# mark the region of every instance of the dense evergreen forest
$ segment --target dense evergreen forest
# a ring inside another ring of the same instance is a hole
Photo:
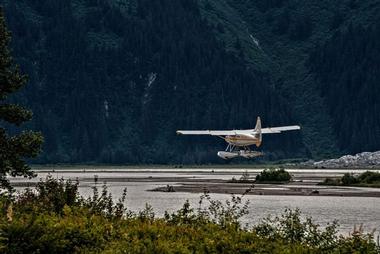
[[[379,70],[380,44],[375,42],[379,35],[380,19],[380,1],[324,1],[268,0],[252,1],[228,0],[125,0],[13,1],[1,0],[12,35],[13,56],[30,79],[27,88],[12,99],[31,108],[35,117],[30,127],[43,132],[45,136],[44,152],[36,162],[43,163],[191,163],[220,162],[215,150],[224,149],[223,141],[211,138],[175,137],[175,129],[212,129],[253,128],[256,116],[261,115],[264,125],[300,124],[303,128],[302,132],[266,137],[262,148],[268,159],[322,157],[380,149]]]
[[[365,150],[374,150],[379,149],[380,145],[380,51],[380,18],[375,25],[367,27],[351,25],[344,31],[336,33],[330,41],[315,51],[310,58],[311,67],[317,76],[320,82],[321,93],[326,99],[330,113],[334,118],[334,126],[340,146],[352,152],[357,152]]]

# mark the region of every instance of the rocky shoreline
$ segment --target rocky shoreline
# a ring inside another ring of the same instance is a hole
[[[380,168],[380,150],[375,152],[364,152],[354,155],[346,155],[336,159],[331,159],[327,160],[317,161],[310,160],[306,162],[299,164],[304,167],[323,168],[368,168],[373,169]]]

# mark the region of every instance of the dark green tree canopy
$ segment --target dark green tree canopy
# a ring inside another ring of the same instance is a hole
[[[124,1],[90,0],[46,1],[31,0],[0,1],[4,5],[8,27],[12,34],[12,55],[29,76],[28,87],[10,99],[25,105],[35,113],[28,126],[45,134],[44,152],[38,159],[38,163],[190,164],[199,163],[223,163],[215,154],[216,150],[225,149],[223,141],[211,138],[189,137],[178,138],[175,134],[176,129],[218,129],[253,128],[255,117],[261,115],[265,126],[301,124],[302,132],[267,136],[261,148],[266,155],[265,160],[312,157],[317,160],[342,154],[380,150],[379,76],[379,21],[378,0],[353,1],[349,0],[322,1],[272,0],[241,1],[199,0],[132,0]],[[14,117],[21,114],[5,114]]]
[[[32,112],[16,104],[9,103],[7,99],[12,94],[24,86],[26,82],[26,76],[21,73],[19,67],[14,63],[8,47],[10,40],[10,34],[7,29],[2,9],[0,9],[0,180],[3,187],[9,187],[9,183],[6,177],[7,175],[16,176],[33,176],[33,173],[30,169],[25,160],[37,156],[41,149],[43,138],[41,134],[33,131],[25,131],[12,135],[8,134],[9,126],[19,126],[26,121],[30,120],[32,116]]]
[[[178,138],[175,133],[177,129],[216,129],[253,128],[257,116],[262,114],[264,125],[270,126],[294,123],[287,106],[279,96],[265,73],[248,68],[241,52],[244,41],[238,35],[233,41],[239,41],[241,48],[229,52],[211,31],[215,26],[202,17],[197,0],[168,0],[152,1],[147,0],[129,1],[126,8],[111,1],[51,1],[22,0],[4,2],[9,28],[13,34],[12,49],[19,64],[29,75],[30,80],[27,88],[17,95],[16,100],[24,103],[34,111],[33,129],[42,131],[45,137],[44,152],[38,159],[38,163],[61,163],[166,164],[221,163],[215,152],[226,147],[219,139]],[[287,152],[302,153],[301,138],[293,133],[265,139],[265,147],[276,156],[285,156]],[[29,6],[34,14],[30,16],[24,6]]]

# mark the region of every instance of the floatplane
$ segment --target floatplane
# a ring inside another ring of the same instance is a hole
[[[183,135],[207,135],[220,137],[226,141],[228,145],[225,151],[220,151],[216,154],[220,157],[224,159],[231,159],[237,157],[243,157],[249,159],[264,155],[259,151],[252,151],[250,148],[251,145],[255,145],[259,148],[262,143],[262,134],[276,134],[285,131],[301,130],[301,127],[297,125],[276,127],[261,128],[261,121],[260,117],[257,117],[256,125],[254,129],[242,130],[178,130],[176,134]]]

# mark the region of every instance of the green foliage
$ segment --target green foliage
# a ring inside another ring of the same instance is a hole
[[[354,175],[349,173],[345,173],[341,180],[342,184],[345,185],[350,185],[358,183],[358,181]]]
[[[380,173],[378,172],[366,171],[358,176],[357,178],[359,182],[371,184],[372,183],[380,183]]]
[[[373,240],[373,236],[357,232],[349,237],[338,236],[336,222],[322,229],[309,218],[303,220],[299,211],[286,210],[282,216],[268,219],[250,229],[243,229],[237,221],[247,213],[247,203],[242,202],[242,197],[234,197],[225,203],[213,199],[206,193],[201,197],[199,208],[195,211],[187,201],[180,210],[171,214],[167,213],[164,218],[155,218],[152,209],[148,204],[144,210],[136,214],[126,211],[122,200],[115,205],[105,187],[100,196],[95,189],[93,196],[87,199],[80,198],[77,191],[77,184],[48,177],[45,182],[40,182],[35,192],[30,191],[16,198],[12,201],[3,196],[0,197],[0,249],[2,253],[276,253],[280,254],[291,253],[308,253],[345,254],[354,253],[379,254],[380,250]],[[54,195],[45,192],[54,191]],[[119,214],[122,209],[124,215]]]
[[[311,218],[307,218],[303,221],[299,210],[292,210],[286,209],[284,214],[279,217],[275,217],[273,218],[269,217],[263,220],[262,223],[256,226],[255,230],[258,235],[275,240],[283,239],[281,240],[294,244],[298,244],[302,243],[314,247],[318,248],[323,251],[334,249],[337,245],[338,241],[337,230],[337,222],[327,225],[325,229],[320,229],[318,225],[313,222]]]
[[[121,197],[115,205],[111,193],[109,193],[105,184],[104,183],[100,196],[97,186],[93,187],[93,195],[86,200],[80,200],[83,206],[85,206],[91,213],[103,215],[104,216],[110,218],[114,217],[121,218],[126,212],[124,205],[127,193],[126,187],[123,192]]]
[[[293,253],[373,253],[377,253],[380,251],[379,246],[376,246],[372,234],[365,234],[361,233],[352,235],[348,237],[339,236],[337,233],[337,220],[330,224],[329,224],[323,229],[310,218],[303,219],[299,210],[292,210],[286,209],[284,213],[279,217],[277,216],[273,218],[269,217],[265,219],[258,225],[254,227],[254,232],[260,236],[270,241],[280,242],[293,245]],[[371,243],[368,245],[363,243]],[[358,247],[363,244],[363,246]]]
[[[333,186],[341,184],[340,183],[340,179],[329,178],[325,178],[323,182],[318,184],[323,185],[333,185]]]
[[[336,185],[353,186],[374,187],[380,187],[380,173],[377,172],[367,171],[359,175],[355,175],[351,173],[345,173],[342,178],[338,179],[335,179],[327,178],[320,184],[325,185]]]
[[[232,195],[231,200],[226,200],[224,204],[221,201],[212,199],[207,192],[202,195],[199,202],[198,215],[200,215],[202,219],[205,219],[206,221],[210,221],[219,225],[222,227],[233,227],[240,228],[239,219],[248,213],[248,209],[249,201],[243,202],[243,198],[250,190],[249,188],[242,196],[238,196]],[[206,200],[208,203],[204,209],[203,205]]]
[[[292,177],[291,176],[284,168],[275,169],[271,168],[273,169],[266,169],[256,176],[256,182],[260,183],[261,182],[286,182],[290,181]]]
[[[65,182],[63,179],[58,180],[54,179],[51,175],[48,175],[45,181],[41,181],[36,185],[35,191],[28,189],[18,198],[18,202],[21,206],[23,203],[28,204],[34,204],[31,208],[36,207],[41,208],[45,211],[51,211],[57,213],[62,213],[63,209],[65,205],[72,206],[77,203],[78,196],[78,182],[73,183],[69,180]]]
[[[12,57],[8,48],[10,41],[10,34],[6,26],[2,8],[0,10],[0,125],[0,181],[1,187],[11,188],[6,177],[6,175],[31,177],[33,174],[24,160],[35,157],[39,154],[43,140],[42,135],[36,132],[26,131],[10,135],[8,133],[11,125],[19,126],[26,121],[31,120],[32,112],[16,104],[10,104],[8,98],[23,87],[26,82],[26,76],[21,74],[18,66],[14,64]]]

